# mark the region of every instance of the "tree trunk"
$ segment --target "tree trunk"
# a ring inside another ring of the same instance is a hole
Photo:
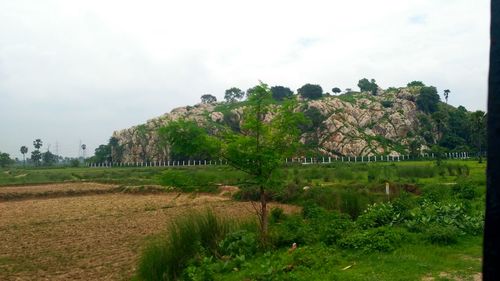
[[[268,215],[267,204],[267,200],[264,188],[261,185],[260,190],[260,197],[261,209],[260,216],[259,221],[260,219],[261,233],[261,239],[264,244],[266,244],[267,240],[268,232]]]

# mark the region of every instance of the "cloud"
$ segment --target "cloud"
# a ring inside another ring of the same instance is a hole
[[[283,85],[296,89],[306,83],[318,83],[328,90],[333,87],[356,88],[357,81],[362,77],[375,78],[382,87],[405,85],[408,81],[419,80],[437,86],[439,90],[451,89],[450,104],[461,104],[470,109],[485,109],[488,54],[489,2],[484,0],[474,1],[389,1],[282,1],[233,1],[225,0],[203,1],[188,0],[182,1],[64,1],[60,0],[40,1],[0,1],[0,107],[1,129],[0,149],[19,157],[18,147],[30,144],[35,137],[53,143],[57,140],[64,155],[73,156],[77,154],[80,139],[87,144],[90,152],[101,143],[106,142],[113,130],[128,127],[164,113],[175,107],[199,102],[200,95],[210,93],[221,99],[225,89],[235,86],[246,90],[261,80],[272,85]]]

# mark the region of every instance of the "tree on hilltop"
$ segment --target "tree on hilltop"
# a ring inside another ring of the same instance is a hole
[[[421,81],[413,81],[409,83],[408,82],[407,87],[425,87],[426,85]]]
[[[320,85],[313,84],[309,84],[309,83],[304,85],[297,90],[298,94],[302,96],[303,98],[308,99],[317,99],[321,98],[323,94],[323,90]]]
[[[208,94],[206,94],[201,96],[201,102],[204,104],[209,104],[217,102],[217,98],[215,96]]]
[[[293,92],[290,88],[282,86],[274,86],[270,88],[270,89],[272,93],[272,98],[279,101],[293,97]]]
[[[368,80],[367,78],[364,78],[360,80],[359,79],[358,86],[360,89],[360,91],[365,92],[365,91],[369,92],[373,95],[375,95],[377,94],[378,86],[376,83],[375,79]]]
[[[449,94],[451,91],[449,89],[445,89],[443,93],[446,103],[447,104],[448,104],[448,100]]]
[[[416,104],[418,109],[426,113],[433,113],[437,111],[438,109],[438,104],[440,100],[440,98],[438,94],[437,93],[437,89],[433,86],[428,86],[430,87],[425,86],[420,89],[420,93],[416,100]]]
[[[243,98],[245,94],[241,89],[234,87],[231,88],[226,90],[225,92],[224,99],[229,103],[235,102],[242,99]]]
[[[337,94],[341,93],[341,89],[337,87],[333,87],[335,88],[332,88],[332,92],[333,94]]]

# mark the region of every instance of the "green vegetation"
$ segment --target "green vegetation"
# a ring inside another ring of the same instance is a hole
[[[377,94],[378,86],[376,83],[375,79],[368,80],[367,78],[364,78],[360,80],[359,79],[358,86],[359,87],[361,92],[369,92],[373,95],[375,95]]]
[[[440,100],[440,98],[435,87],[432,86],[428,87],[425,86],[420,88],[420,93],[416,100],[416,104],[419,110],[426,113],[433,113],[437,111],[438,109],[438,104]]]
[[[307,99],[318,99],[322,97],[323,95],[323,90],[320,85],[312,84],[305,84],[297,90],[298,93],[302,98]]]
[[[335,95],[337,95],[342,92],[340,88],[336,87],[332,88],[332,93]]]
[[[218,126],[215,135],[209,135],[204,129],[197,127],[195,123],[183,120],[172,122],[159,130],[159,137],[171,146],[173,152],[185,155],[209,155],[216,159],[226,159],[229,165],[247,174],[252,182],[252,186],[257,187],[259,195],[260,209],[258,213],[261,230],[261,239],[265,240],[267,236],[268,216],[267,202],[269,190],[277,185],[275,172],[284,164],[286,158],[295,155],[300,145],[299,139],[300,133],[298,126],[306,122],[302,113],[293,112],[296,103],[292,100],[287,100],[280,108],[272,107],[272,93],[264,83],[253,88],[253,92],[249,93],[246,107],[243,113],[244,121],[241,127],[241,131],[235,131],[230,128]],[[270,121],[265,120],[269,114],[275,117]]]
[[[205,104],[209,104],[217,102],[217,98],[215,96],[208,94],[206,94],[201,96],[201,102]]]
[[[419,280],[426,276],[433,277],[445,273],[449,276],[469,278],[480,271],[481,239],[485,193],[484,164],[470,161],[449,161],[437,166],[431,162],[376,163],[351,165],[295,166],[280,170],[280,179],[286,186],[274,195],[275,200],[302,205],[301,214],[285,214],[281,209],[275,208],[270,212],[269,243],[264,245],[257,242],[258,230],[251,228],[234,228],[221,237],[214,250],[207,251],[205,246],[201,246],[191,258],[184,258],[185,250],[178,260],[185,261],[177,280],[365,280]],[[390,197],[385,194],[385,182],[390,184]],[[148,259],[146,250],[142,260]],[[241,193],[236,198],[244,198]]]
[[[161,276],[174,276],[180,280],[362,280],[373,278],[379,280],[419,280],[427,276],[438,277],[442,272],[465,279],[480,271],[481,239],[485,193],[485,164],[474,161],[443,161],[438,167],[434,162],[361,163],[321,165],[293,165],[276,170],[274,179],[280,185],[269,191],[268,196],[273,200],[300,205],[303,211],[299,214],[285,214],[281,209],[272,209],[269,215],[269,236],[267,245],[259,244],[259,227],[243,227],[208,214],[196,214],[175,223],[169,229],[175,229],[174,234],[161,234],[151,241],[141,257],[137,280],[170,280]],[[132,185],[163,184],[184,191],[207,192],[216,191],[219,183],[244,187],[234,198],[241,200],[258,199],[258,188],[247,187],[252,182],[245,173],[223,166],[210,167],[160,168],[85,168],[17,169],[1,170],[0,184],[77,180],[111,182]],[[385,194],[386,181],[390,187],[390,197]]]
[[[278,86],[274,86],[270,88],[270,89],[272,93],[272,98],[278,101],[280,101],[294,97],[293,96],[293,91],[291,91],[288,87]]]
[[[244,98],[245,94],[242,90],[236,87],[232,87],[232,88],[226,90],[225,92],[224,99],[229,103],[233,103]]]
[[[186,271],[183,277],[183,272],[187,265],[200,256],[219,256],[219,249],[218,245],[229,231],[235,229],[234,222],[223,220],[210,211],[208,210],[203,214],[192,213],[173,222],[168,229],[168,232],[158,237],[155,241],[151,242],[145,250],[139,263],[137,280],[175,280],[190,278],[193,274],[193,272]]]
[[[4,153],[0,152],[0,167],[5,167],[10,165],[14,162],[13,161],[8,153]]]

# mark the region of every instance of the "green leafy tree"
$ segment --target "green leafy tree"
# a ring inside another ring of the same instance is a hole
[[[449,93],[452,92],[448,89],[445,89],[443,93],[446,103],[448,103]]]
[[[420,149],[421,145],[419,141],[415,140],[414,140],[410,142],[409,147],[409,152],[411,157],[418,157],[420,154]]]
[[[170,152],[173,159],[194,159],[198,160],[211,158],[211,156],[216,154],[216,150],[211,143],[209,136],[206,130],[198,126],[195,122],[181,119],[177,121],[171,122],[169,124],[158,129],[158,133],[160,145],[165,146],[170,146]]]
[[[41,139],[35,139],[37,140],[33,141],[33,145],[35,148],[35,149],[39,150],[43,145],[43,143]]]
[[[23,164],[24,166],[26,162],[25,155],[28,151],[28,147],[24,146],[21,146],[20,151],[22,153],[23,157]]]
[[[358,86],[362,92],[369,92],[373,95],[375,95],[377,94],[378,86],[376,83],[375,79],[368,80],[367,78],[364,78],[358,81]]]
[[[333,94],[337,94],[341,93],[341,89],[337,87],[333,87],[335,88],[332,88],[332,92]]]
[[[39,150],[35,150],[31,152],[31,161],[36,165],[40,165],[41,159],[42,156],[40,151]]]
[[[321,98],[323,94],[323,90],[320,85],[312,84],[305,84],[297,90],[298,94],[304,98],[307,99],[317,99]]]
[[[36,148],[34,149],[36,150],[32,151],[31,158],[35,165],[40,165],[41,160],[42,156],[40,151],[39,151],[40,149],[43,145],[43,143],[41,139],[37,139],[33,141],[33,146]]]
[[[232,87],[232,88],[226,90],[225,92],[224,99],[229,103],[235,102],[242,99],[244,97],[245,93],[240,89],[236,87]]]
[[[408,82],[407,87],[425,87],[425,84],[421,81],[413,81],[409,83]]]
[[[0,167],[5,167],[10,165],[15,162],[11,159],[9,154],[8,153],[4,153],[0,152]]]
[[[217,98],[215,96],[208,94],[206,94],[201,96],[201,102],[204,104],[209,104],[217,102]]]
[[[43,153],[41,153],[41,157],[44,165],[49,166],[50,166],[57,162],[57,156],[50,152],[51,151],[47,151]]]
[[[101,145],[95,149],[95,151],[93,159],[94,162],[97,163],[111,162],[111,148],[109,145],[105,145],[103,144]]]
[[[475,145],[481,162],[482,143],[486,143],[486,120],[487,120],[485,112],[479,110],[474,112],[470,115],[471,132],[472,131],[471,137],[472,141]]]
[[[139,152],[139,156],[141,161],[146,162],[148,161],[147,156],[148,156],[147,149],[149,142],[148,133],[148,129],[146,125],[142,124],[136,127],[136,132],[135,132],[137,137],[140,150]]]
[[[111,152],[111,162],[121,162],[123,157],[123,147],[124,146],[120,145],[119,140],[115,137],[111,137],[108,142]]]
[[[437,111],[438,110],[438,106],[440,99],[439,95],[437,94],[437,90],[436,88],[432,86],[428,87],[427,86],[420,89],[420,93],[416,100],[416,104],[418,109],[426,113],[433,113]]]
[[[166,129],[159,129],[166,133],[163,135],[170,144],[173,150],[185,154],[209,153],[218,158],[224,159],[233,167],[244,172],[249,175],[260,196],[260,207],[255,206],[259,220],[262,241],[266,241],[268,230],[268,210],[267,203],[270,190],[280,185],[275,176],[277,169],[283,165],[285,158],[293,156],[300,147],[300,134],[299,125],[306,122],[304,115],[295,111],[296,104],[293,100],[289,100],[279,107],[272,107],[272,94],[267,85],[262,84],[254,88],[248,97],[248,102],[243,114],[243,123],[241,127],[241,132],[236,132],[226,127],[219,127],[214,135],[208,135],[205,130],[196,128],[196,124],[187,124],[182,121],[170,122]],[[269,116],[274,117],[269,121]]]
[[[442,138],[444,133],[447,128],[448,120],[448,115],[446,111],[442,109],[432,113],[431,117],[434,121],[436,125],[439,137],[438,139]]]
[[[293,92],[290,88],[281,86],[274,86],[270,89],[272,93],[272,98],[276,100],[281,101],[285,99],[292,98],[293,96]]]

